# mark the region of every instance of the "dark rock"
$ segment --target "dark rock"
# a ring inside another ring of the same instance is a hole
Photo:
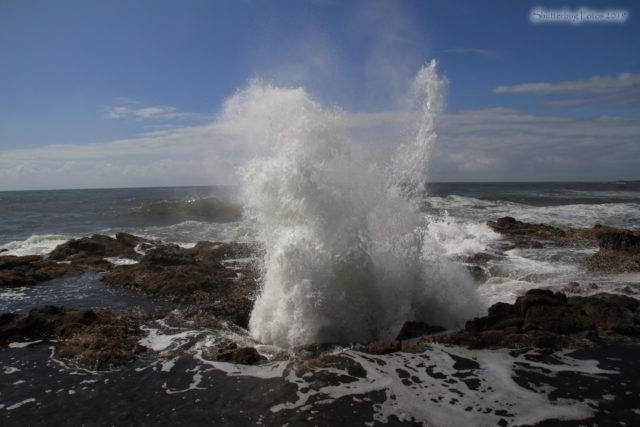
[[[566,236],[566,231],[558,228],[543,224],[532,224],[519,221],[511,217],[504,217],[494,221],[488,221],[487,225],[495,231],[504,234],[512,236],[524,236],[542,239],[545,240],[557,240]]]
[[[445,331],[443,327],[435,325],[430,325],[426,323],[422,322],[412,321],[406,321],[402,327],[396,338],[397,341],[400,341],[415,338],[421,336],[429,335]]]
[[[588,242],[596,242],[600,241],[601,245],[618,250],[621,248],[639,250],[640,236],[627,230],[618,229],[597,224],[591,228],[569,228],[563,229],[544,224],[533,224],[519,221],[511,217],[504,217],[494,221],[488,221],[487,225],[495,231],[509,237],[512,243],[506,249],[521,248],[540,248],[547,244],[551,244],[559,246],[574,246]]]
[[[402,347],[400,341],[396,340],[381,340],[379,341],[375,341],[368,344],[362,348],[362,351],[372,354],[381,355],[401,351]]]
[[[489,261],[497,259],[497,257],[493,255],[482,252],[481,253],[477,253],[463,258],[462,261],[469,264],[473,264],[478,265],[485,266]]]
[[[633,232],[626,230],[609,229],[599,235],[599,251],[587,259],[587,266],[590,270],[597,271],[615,272],[640,271],[640,231]]]
[[[250,245],[237,243],[219,243],[199,242],[195,247],[188,249],[168,244],[161,245],[149,250],[138,264],[118,266],[107,272],[102,279],[105,283],[114,286],[136,289],[148,294],[171,298],[173,303],[191,306],[190,312],[205,312],[230,321],[242,327],[247,328],[257,288],[257,276],[252,266],[245,263],[241,265],[229,263],[235,258],[245,258],[252,253]]]
[[[640,271],[640,229],[634,232],[627,230],[618,229],[597,224],[593,228],[571,229],[562,229],[543,224],[532,224],[519,221],[511,217],[504,217],[494,221],[488,221],[487,225],[495,231],[508,236],[512,242],[505,249],[522,248],[539,248],[549,243],[560,246],[569,246],[581,244],[586,241],[591,242],[598,241],[599,251],[587,259],[587,266],[590,270],[612,272]]]
[[[236,350],[233,350],[231,360],[232,362],[237,364],[252,365],[258,363],[262,361],[267,360],[264,356],[260,355],[257,350],[253,347],[244,347]]]
[[[105,309],[95,310],[47,306],[29,311],[29,315],[20,315],[11,313],[0,315],[0,343],[5,344],[15,341],[55,340],[59,357],[86,368],[98,370],[110,369],[134,361],[140,353],[147,350],[136,342],[140,332],[132,322],[118,317],[110,311]]]
[[[43,259],[39,256],[34,255],[20,256],[6,255],[0,257],[0,287],[12,287],[27,286],[36,284],[59,277],[66,276],[82,274],[86,270],[80,266],[66,263],[60,263],[50,260]]]
[[[325,353],[335,349],[335,345],[326,343],[311,343],[297,346],[293,348],[293,352],[296,358],[304,360],[306,359],[319,358]]]
[[[224,340],[216,345],[205,349],[204,354],[206,357],[210,357],[220,361],[232,362],[237,364],[252,365],[267,360],[264,356],[260,355],[254,347],[240,347],[233,341]]]
[[[600,249],[626,252],[629,253],[640,253],[640,237],[637,236],[629,230],[612,230],[600,235],[598,240]]]
[[[640,337],[640,301],[626,296],[602,293],[586,297],[580,296],[567,297],[562,293],[539,289],[533,289],[517,299],[514,304],[498,303],[490,307],[487,316],[468,321],[464,329],[459,331],[425,338],[426,341],[463,345],[473,348],[507,347],[512,348],[535,347],[555,349],[566,347],[578,347],[592,345],[597,343],[636,342]]]
[[[583,287],[577,282],[570,282],[562,288],[564,292],[573,293],[582,293],[583,291]]]
[[[166,266],[189,265],[195,264],[196,262],[193,256],[188,253],[184,248],[174,244],[164,244],[148,250],[142,259],[141,263],[152,266]]]
[[[532,289],[527,291],[525,295],[517,298],[514,306],[519,309],[521,314],[525,315],[530,308],[534,306],[559,306],[567,304],[567,299],[565,295],[559,292],[554,292],[547,289]]]
[[[489,271],[484,267],[477,265],[467,265],[466,268],[469,273],[474,280],[479,283],[484,283],[489,279],[491,275]]]
[[[127,247],[135,249],[139,245],[145,243],[150,244],[150,241],[141,237],[133,235],[129,233],[123,232],[118,232],[115,236],[115,240]]]
[[[630,254],[618,251],[602,250],[602,249],[587,259],[586,264],[589,270],[593,271],[608,272],[635,272],[640,271],[640,256],[636,254]]]
[[[78,275],[88,271],[105,271],[110,269],[114,266],[104,258],[109,257],[118,257],[138,260],[142,257],[135,249],[140,245],[150,242],[140,237],[125,233],[117,233],[115,238],[102,235],[95,235],[78,239],[74,239],[57,246],[46,259],[34,255],[22,256],[0,255],[0,287],[15,287],[35,284],[63,276]]]
[[[136,245],[145,240],[144,239],[125,233],[119,233],[117,238],[112,238],[108,236],[96,234],[90,237],[83,237],[79,239],[73,239],[56,247],[49,255],[49,260],[60,261],[69,261],[75,264],[93,266],[103,269],[107,269],[112,265],[103,258],[108,257],[117,257],[135,259],[140,259],[141,255],[135,251]]]

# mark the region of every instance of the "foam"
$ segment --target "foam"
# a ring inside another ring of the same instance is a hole
[[[117,266],[126,265],[133,265],[138,263],[138,261],[133,259],[120,257],[105,257],[104,259],[112,264]]]
[[[139,344],[149,348],[156,352],[165,353],[176,348],[189,341],[189,339],[196,336],[202,332],[192,330],[182,331],[175,333],[163,333],[160,328],[155,328],[144,326],[140,328],[148,334],[139,340]]]
[[[448,214],[441,216],[429,216],[429,221],[426,230],[428,238],[431,240],[433,247],[444,249],[444,255],[451,257],[470,255],[486,251],[492,243],[496,241],[501,235],[493,231],[484,223],[461,220]]]
[[[348,371],[332,367],[328,369],[314,368],[312,375],[297,376],[294,369],[289,370],[284,380],[297,386],[297,400],[273,405],[271,412],[290,411],[306,411],[313,405],[320,406],[346,396],[361,396],[376,391],[383,391],[386,397],[383,402],[374,405],[374,421],[387,423],[392,415],[403,421],[415,421],[433,425],[449,425],[453,419],[459,425],[494,426],[504,418],[511,425],[534,424],[546,419],[577,420],[592,416],[596,402],[567,399],[550,400],[548,396],[553,389],[549,387],[543,390],[532,390],[524,388],[513,380],[517,370],[531,370],[551,375],[566,371],[578,372],[588,375],[616,375],[617,371],[600,369],[596,361],[574,359],[563,353],[556,354],[557,363],[544,363],[531,361],[523,356],[510,356],[507,351],[470,351],[462,348],[434,345],[430,350],[420,354],[396,353],[384,356],[376,356],[351,350],[339,354],[350,359],[365,369],[366,375],[352,376]],[[326,377],[332,374],[337,378],[347,376],[351,382],[334,385]],[[456,367],[457,359],[466,359],[472,366],[467,369]],[[325,379],[320,386],[312,380],[318,374]]]
[[[40,343],[44,341],[42,340],[34,340],[36,341],[22,342],[13,342],[9,343],[8,347],[11,348],[24,348],[30,346],[30,345]]]
[[[25,399],[12,405],[6,407],[6,410],[9,411],[17,409],[24,405],[29,403],[33,403],[37,401],[35,398],[29,398]]]
[[[21,241],[13,241],[0,246],[0,249],[7,249],[7,251],[2,253],[2,255],[14,255],[18,256],[29,255],[36,255],[45,256],[49,254],[55,247],[68,241],[73,238],[71,236],[63,235],[35,235]]]

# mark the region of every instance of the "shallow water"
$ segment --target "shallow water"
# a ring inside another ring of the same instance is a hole
[[[321,425],[337,424],[364,425],[446,425],[507,426],[540,423],[544,425],[634,425],[640,421],[640,377],[634,363],[640,355],[640,345],[625,345],[551,354],[530,353],[510,354],[505,351],[471,351],[455,347],[435,346],[421,354],[398,353],[386,356],[373,356],[351,350],[339,351],[325,359],[324,364],[299,362],[275,362],[259,367],[248,367],[209,361],[198,353],[180,356],[166,355],[157,360],[144,360],[116,372],[94,373],[70,368],[55,359],[48,345],[35,344],[21,348],[0,348],[0,409],[4,425],[148,425],[169,424],[192,425]]]

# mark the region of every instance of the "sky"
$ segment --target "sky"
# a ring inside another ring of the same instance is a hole
[[[340,109],[346,123],[360,128],[370,126],[370,135],[393,148],[402,132],[394,118],[402,113],[410,83],[422,65],[436,58],[440,75],[448,80],[447,107],[437,121],[438,136],[428,167],[431,181],[599,181],[640,179],[640,3],[632,1],[501,1],[389,0],[385,1],[219,0],[0,0],[0,190],[235,184],[234,171],[256,155],[249,150],[233,149],[220,133],[220,118],[227,100],[256,80],[288,88],[303,87],[315,101],[329,109]],[[607,10],[617,21],[605,21],[599,16]]]

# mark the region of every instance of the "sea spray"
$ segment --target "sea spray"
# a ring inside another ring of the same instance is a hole
[[[405,320],[421,320],[454,328],[482,309],[472,284],[465,272],[445,259],[435,240],[429,238],[424,216],[417,211],[415,201],[423,187],[429,148],[433,141],[435,117],[442,104],[442,80],[438,77],[433,62],[419,71],[415,84],[422,92],[422,118],[415,139],[399,149],[398,153],[386,167],[391,173],[380,173],[382,167],[366,161],[353,144],[339,131],[340,112],[324,109],[302,89],[285,89],[254,82],[227,101],[224,119],[229,123],[244,124],[247,138],[251,138],[263,154],[241,168],[245,217],[255,226],[257,238],[265,247],[262,290],[255,303],[250,322],[251,335],[261,342],[285,346],[316,342],[351,343],[393,337]]]
[[[433,59],[429,64],[422,67],[417,74],[412,84],[409,98],[411,106],[410,111],[415,112],[418,119],[409,125],[415,129],[415,134],[412,141],[400,146],[391,165],[390,175],[397,185],[401,185],[409,201],[415,201],[421,199],[427,185],[427,166],[432,147],[437,137],[435,127],[437,118],[445,106],[445,91],[447,84],[447,80],[438,76],[437,71],[437,62]]]

